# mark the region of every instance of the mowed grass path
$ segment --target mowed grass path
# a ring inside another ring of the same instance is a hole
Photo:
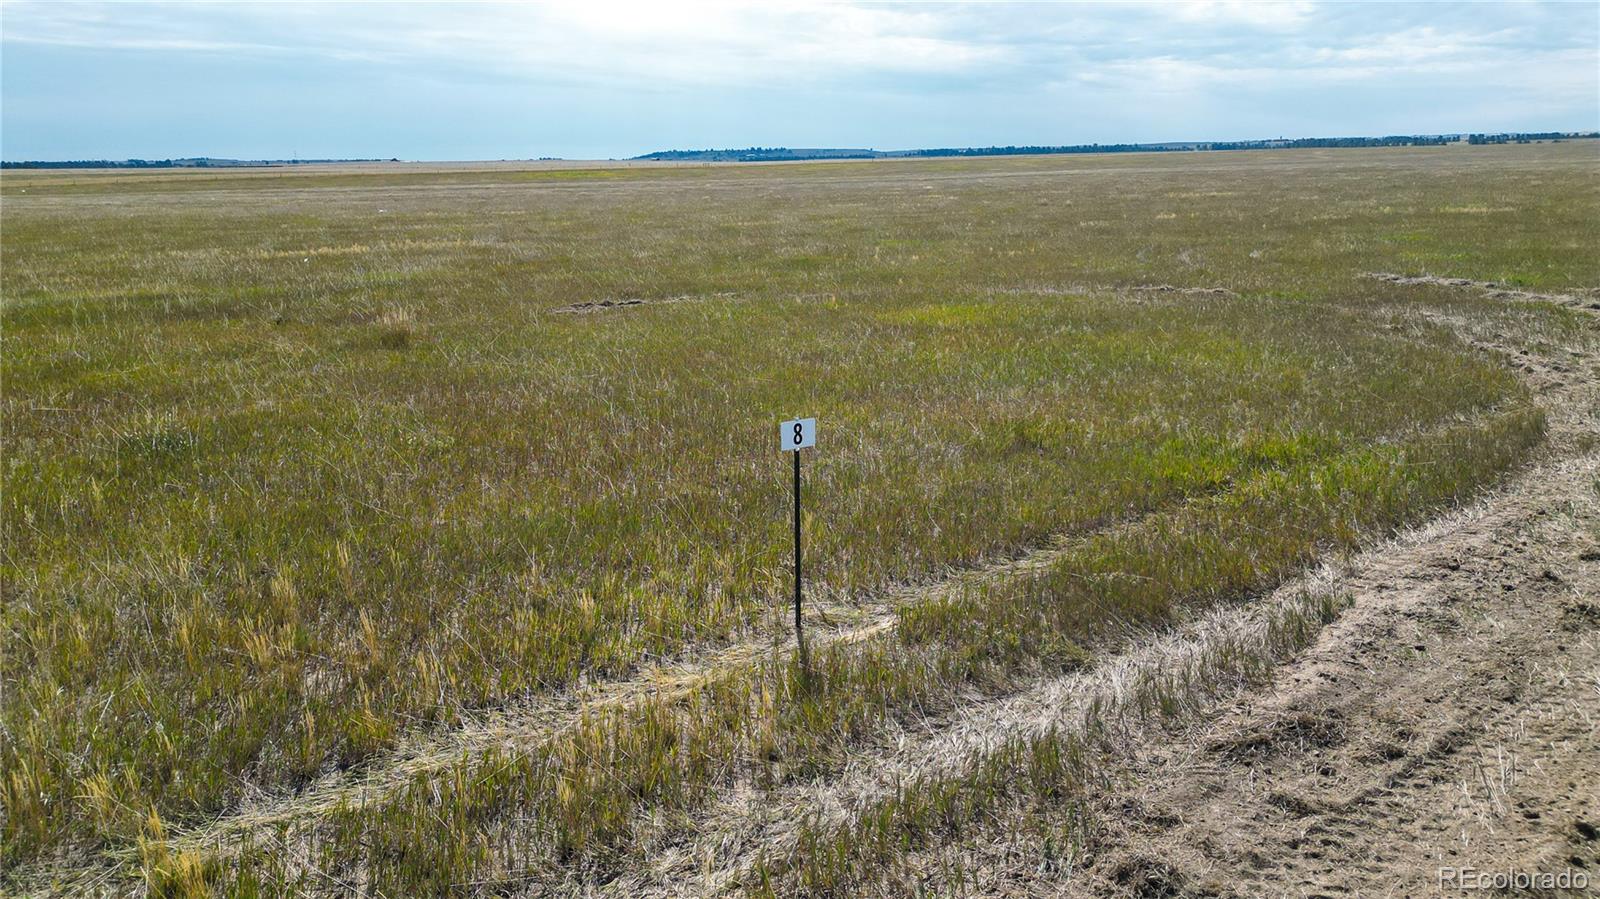
[[[625,677],[642,660],[762,633],[785,594],[787,480],[771,431],[780,416],[818,414],[822,440],[810,466],[809,543],[819,596],[848,599],[1223,490],[1271,471],[1304,471],[1434,427],[1521,407],[1527,400],[1511,374],[1440,329],[1393,328],[1363,311],[1361,271],[1435,272],[1553,290],[1597,282],[1595,149],[1582,144],[1512,148],[1133,156],[602,171],[180,177],[5,176],[3,266],[5,696],[0,711],[5,867],[62,850],[128,848],[158,819],[199,822],[256,790],[289,791],[332,766],[359,764],[412,728],[447,727],[465,710],[514,703],[588,679]],[[1509,464],[1537,437],[1536,421],[1519,419],[1503,441],[1428,495],[1446,499]],[[1105,291],[1156,284],[1229,288],[1236,296]],[[619,299],[671,300],[576,316],[560,306]],[[971,618],[949,609],[923,622]]]

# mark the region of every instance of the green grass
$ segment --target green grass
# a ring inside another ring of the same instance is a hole
[[[764,634],[787,591],[787,474],[770,432],[782,416],[817,414],[822,435],[808,463],[808,547],[817,598],[856,598],[1079,533],[1088,542],[1059,569],[903,612],[896,640],[863,648],[789,712],[780,729],[794,753],[762,779],[826,776],[846,749],[906,705],[948,703],[971,685],[1002,691],[1045,666],[1073,665],[1114,622],[1160,627],[1188,609],[1249,594],[1314,558],[1462,498],[1518,462],[1541,433],[1514,374],[1441,329],[1394,322],[1383,309],[1417,294],[1358,277],[1376,270],[1491,278],[1547,290],[1597,283],[1596,194],[1587,147],[1553,147],[638,169],[82,178],[6,176],[0,315],[4,404],[1,864],[10,870],[66,853],[144,853],[148,872],[167,871],[160,833],[223,813],[250,791],[287,792],[330,770],[364,764],[410,731],[449,728],[467,711],[513,705],[592,679],[624,678],[643,661]],[[555,810],[518,862],[548,871],[625,862],[640,809],[688,807],[765,756],[750,729],[763,719],[740,688],[702,698],[693,714],[647,707],[595,722],[569,739],[644,766],[618,795],[591,779],[556,789],[551,768],[524,768],[424,812],[409,799],[325,822],[329,870],[355,864],[402,890],[424,872],[470,880],[509,862],[479,838],[505,809]],[[419,861],[416,834],[438,814],[462,815],[460,855]],[[586,315],[551,314],[567,304],[621,298],[676,300]],[[1237,296],[1105,292],[1135,283],[1230,288]],[[297,876],[253,852],[228,883]],[[786,668],[744,674],[792,697]],[[1144,515],[1131,537],[1092,537],[1098,527]],[[1437,294],[1431,302],[1476,315],[1481,302]]]

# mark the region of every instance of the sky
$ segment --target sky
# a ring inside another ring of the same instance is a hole
[[[1227,2],[1012,4],[813,2],[280,3],[82,3],[0,2],[0,155],[7,160],[170,157],[479,159],[622,158],[660,149],[759,146],[908,148],[1472,132],[1600,129],[1600,2],[1415,3]]]

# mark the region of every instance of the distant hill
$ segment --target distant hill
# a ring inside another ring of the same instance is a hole
[[[671,150],[657,151],[633,158],[640,161],[754,162],[921,157],[950,157],[1226,150],[1416,146],[1435,146],[1465,142],[1470,144],[1515,143],[1600,137],[1597,132],[1544,132],[1536,133],[1413,135],[1252,140],[1242,141],[1003,146],[898,150],[819,148],[755,147],[738,149]]]

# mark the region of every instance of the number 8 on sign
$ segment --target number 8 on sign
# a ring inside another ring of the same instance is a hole
[[[816,418],[805,418],[785,421],[780,424],[780,449],[786,451],[795,451],[814,446],[816,437]]]

